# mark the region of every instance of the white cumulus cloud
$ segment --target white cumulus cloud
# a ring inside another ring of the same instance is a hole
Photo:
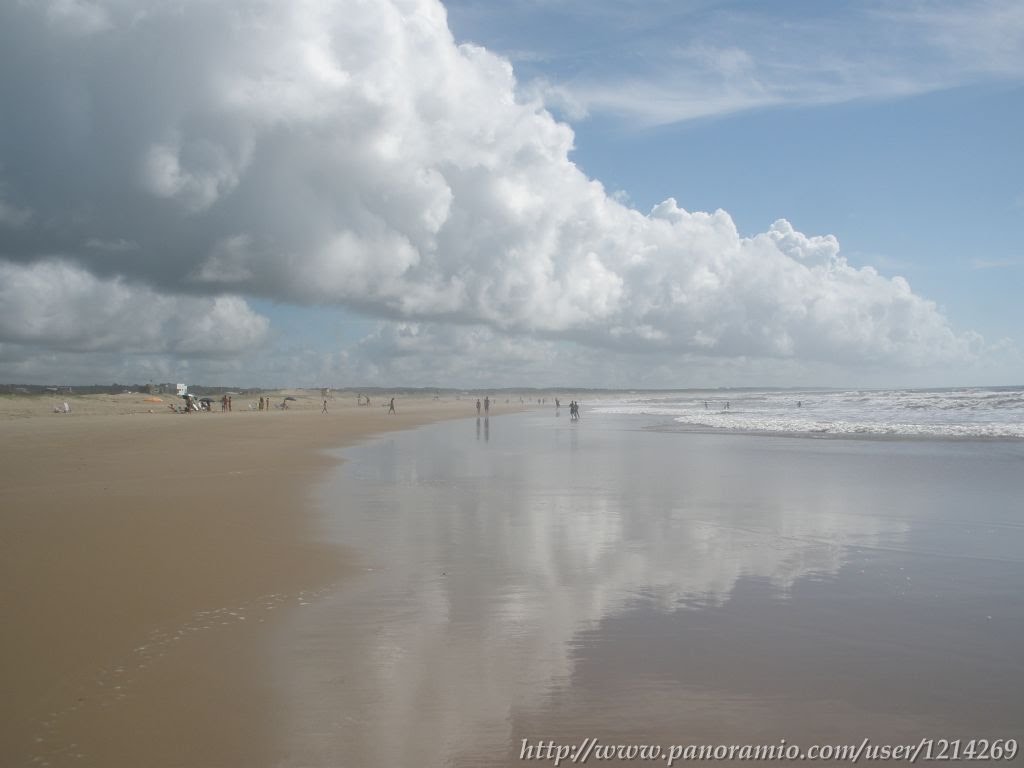
[[[243,299],[234,296],[202,297],[163,295],[145,287],[131,285],[119,278],[102,280],[81,268],[64,262],[52,260],[28,265],[0,262],[0,342],[23,345],[37,344],[58,350],[89,353],[119,351],[146,353],[170,352],[185,355],[227,355],[239,353],[259,343],[267,334],[268,320],[253,311]]]

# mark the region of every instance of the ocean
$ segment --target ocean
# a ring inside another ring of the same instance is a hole
[[[635,393],[603,398],[593,404],[595,413],[624,414],[665,417],[680,429],[701,429],[800,435],[836,435],[944,438],[999,438],[1024,439],[1024,387],[985,387],[973,388],[878,390],[838,390],[826,389],[749,391],[717,390],[664,393]]]

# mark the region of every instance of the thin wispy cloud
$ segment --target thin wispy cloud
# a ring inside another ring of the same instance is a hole
[[[910,30],[927,45],[944,54],[943,58],[969,75],[976,74],[985,77],[1021,78],[1024,70],[1024,5],[1014,0],[977,0],[973,2],[892,4],[874,9],[870,13],[886,23],[896,24],[897,29]]]
[[[590,23],[577,34],[564,36],[550,49],[531,49],[531,58],[562,63],[563,79],[548,77],[548,89],[559,97],[552,106],[569,103],[580,113],[616,115],[645,125],[670,123],[782,105],[805,106],[912,96],[981,81],[1024,79],[1024,5],[1010,0],[962,3],[822,5],[821,10],[795,17],[785,4],[747,5],[704,3],[671,14],[661,3],[625,6],[599,2],[589,5]]]

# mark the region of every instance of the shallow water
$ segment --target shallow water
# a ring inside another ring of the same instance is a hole
[[[919,442],[839,441],[650,431],[650,418],[587,413],[574,425],[565,410],[439,424],[381,438],[342,453],[347,461],[321,490],[324,535],[358,552],[363,573],[297,610],[294,623],[281,636],[277,683],[290,718],[286,765],[519,765],[523,739],[644,744],[834,743],[938,738],[1023,738],[1024,713],[1024,519],[1021,501],[1024,444],[1017,442]]]

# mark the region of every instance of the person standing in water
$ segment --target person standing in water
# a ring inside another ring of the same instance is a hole
[[[489,408],[490,404],[489,397],[485,396],[484,403],[484,408],[485,416],[489,416]]]

